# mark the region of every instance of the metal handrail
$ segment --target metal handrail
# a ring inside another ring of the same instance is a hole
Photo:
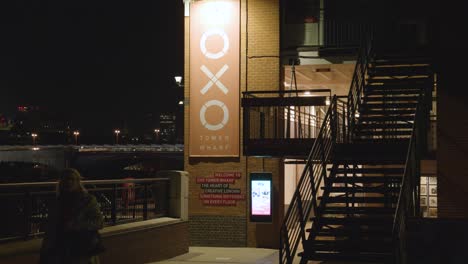
[[[347,110],[347,122],[349,127],[348,132],[348,137],[347,139],[350,143],[352,140],[352,133],[357,122],[358,115],[357,115],[362,101],[364,90],[366,83],[365,79],[369,68],[369,63],[373,55],[373,50],[372,46],[373,40],[373,33],[369,31],[369,35],[365,38],[363,38],[361,47],[356,64],[354,72],[352,79],[347,102],[348,109]]]
[[[335,95],[325,116],[322,126],[311,150],[302,174],[284,219],[280,232],[280,263],[292,264],[300,241],[303,245],[307,239],[305,233],[305,226],[313,210],[316,216],[318,205],[317,196],[321,182],[327,177],[327,164],[330,160],[330,156],[336,143],[351,141],[354,127],[356,120],[355,114],[360,105],[364,90],[366,74],[368,70],[369,64],[372,54],[372,46],[373,36],[370,32],[368,37],[363,40],[358,56],[348,96],[346,103],[341,96],[339,101],[336,95]],[[333,168],[328,177],[333,177]],[[341,102],[340,109],[337,104]],[[314,236],[311,232],[308,236]],[[310,182],[306,182],[307,178]]]
[[[284,218],[280,233],[280,263],[292,263],[300,242],[304,243],[307,239],[305,233],[306,223],[313,211],[316,216],[318,205],[317,198],[321,183],[327,175],[327,165],[331,157],[334,145],[337,140],[336,136],[343,134],[336,131],[340,128],[339,123],[338,99],[335,95],[326,114],[319,133],[308,156],[307,161],[288,209]]]
[[[122,179],[100,180],[82,180],[81,183],[85,185],[98,184],[107,184],[130,183],[144,183],[160,181],[166,181],[171,180],[168,178],[143,178],[139,179]],[[39,187],[56,185],[59,182],[56,181],[52,182],[28,182],[10,183],[6,183],[0,184],[0,188],[24,187]]]
[[[105,225],[115,225],[135,221],[140,221],[169,215],[170,178],[144,178],[142,179],[127,179],[93,180],[82,181],[88,191],[96,197],[104,217]],[[57,182],[37,182],[25,183],[12,183],[0,184],[0,206],[2,211],[7,217],[7,221],[4,221],[0,229],[0,241],[8,241],[35,236],[43,233],[47,219],[50,205],[56,198],[56,188]]]
[[[393,223],[392,233],[395,246],[395,258],[396,263],[406,263],[405,258],[404,247],[406,232],[406,220],[410,217],[414,217],[419,216],[419,193],[420,171],[420,165],[421,155],[424,145],[427,144],[426,135],[426,120],[428,116],[428,109],[426,104],[427,100],[426,99],[428,91],[421,91],[419,97],[413,124],[413,128],[407,152],[404,172]]]

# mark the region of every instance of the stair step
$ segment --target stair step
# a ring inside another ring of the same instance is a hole
[[[306,258],[309,260],[326,261],[343,261],[347,262],[352,261],[375,262],[389,264],[394,262],[390,259],[393,259],[393,255],[390,253],[362,253],[358,252],[350,253],[352,252],[340,253],[320,253],[316,252]],[[298,255],[302,257],[302,254]]]
[[[375,239],[368,240],[358,239],[348,239],[346,240],[314,240],[310,245],[315,252],[320,251],[328,251],[337,252],[344,251],[365,252],[369,252],[390,253],[393,248],[392,240],[388,241]]]
[[[428,65],[431,63],[431,59],[425,56],[417,57],[387,57],[383,56],[381,57],[373,59],[375,60],[371,63],[375,66],[398,65]]]
[[[352,187],[335,187],[325,186],[320,188],[323,190],[326,190],[330,192],[335,192],[362,193],[382,193],[393,192],[397,192],[401,191],[399,187],[387,187],[383,186],[367,187],[369,186],[359,187],[354,186]],[[359,207],[362,208],[366,208],[364,207]]]
[[[412,121],[414,120],[414,116],[410,115],[405,115],[407,116],[400,115],[402,116],[362,116],[359,118],[359,122],[388,122],[407,121]]]
[[[395,86],[387,85],[374,85],[372,86],[366,86],[364,89],[364,93],[366,96],[375,95],[419,95],[421,88],[406,88],[402,87],[399,85]],[[427,83],[423,85],[427,86]]]
[[[374,61],[388,60],[395,61],[418,61],[423,59],[431,61],[431,57],[429,56],[430,52],[427,48],[421,47],[396,47],[399,46],[392,43],[391,48],[387,48],[383,49],[382,46],[374,48],[376,54],[374,57]]]
[[[388,216],[386,217],[380,217],[374,216],[376,217],[321,217],[317,220],[314,216],[311,219],[318,222],[321,226],[332,225],[343,225],[347,228],[356,228],[356,230],[370,228],[367,226],[371,226],[371,228],[380,229],[392,230],[393,221],[393,217]]]
[[[413,108],[415,109],[417,105],[417,103],[375,103],[371,104],[367,103],[368,104],[361,104],[361,109],[365,110],[368,109],[379,109],[398,108]]]
[[[331,180],[327,180],[327,181],[335,183],[401,183],[402,177],[403,176],[390,176],[386,175],[388,176],[366,176],[346,177],[342,176],[338,177],[335,177]]]
[[[379,97],[374,96],[372,97],[366,96],[363,98],[364,102],[388,102],[407,101],[418,101],[419,96],[377,96]]]
[[[398,197],[394,196],[395,197],[354,197],[351,196],[347,197],[326,197],[325,200],[328,203],[395,203],[398,201]],[[320,200],[324,197],[319,197]]]
[[[367,87],[373,89],[377,87],[374,86],[381,86],[377,88],[383,89],[396,88],[400,89],[405,88],[427,88],[427,85],[430,85],[430,79],[427,77],[413,77],[409,78],[371,78],[367,80]]]
[[[360,174],[385,174],[402,175],[404,172],[404,168],[345,168],[337,168],[336,171],[337,175],[348,173],[348,175],[353,173]]]
[[[419,76],[423,75],[428,76],[432,74],[432,72],[429,66],[427,65],[419,65],[405,66],[401,66],[397,64],[393,64],[393,67],[391,66],[392,64],[386,64],[389,66],[382,67],[373,67],[369,70],[368,74],[372,77],[381,76]],[[381,66],[383,65],[378,65]]]
[[[345,226],[341,226],[336,228],[325,228],[328,226],[324,226],[318,231],[316,233],[317,236],[328,237],[342,237],[356,235],[360,235],[363,237],[371,237],[380,236],[384,237],[392,235],[392,229],[388,227],[389,228],[381,228],[377,226],[362,228],[356,228],[355,226],[349,227]],[[311,232],[311,228],[307,229],[306,228],[306,232]]]
[[[391,215],[395,213],[396,209],[397,208],[379,207],[367,207],[363,206],[357,207],[325,206],[327,207],[321,207],[319,211],[324,214],[360,214],[369,215],[382,214],[386,215],[391,214]]]
[[[384,109],[380,109],[376,110],[372,109],[366,109],[366,110],[360,113],[360,115],[361,117],[371,115],[380,115],[384,116],[399,115],[413,115],[415,114],[415,110],[400,110]]]
[[[376,136],[381,136],[385,137],[386,136],[392,138],[390,137],[397,136],[411,136],[412,134],[412,130],[365,130],[358,130],[360,131],[356,131],[356,137]]]
[[[361,123],[356,126],[356,130],[358,131],[372,129],[383,129],[387,130],[400,129],[412,129],[414,124],[410,123],[375,123],[363,124]]]
[[[370,138],[369,136],[357,137],[353,137],[353,142],[357,143],[357,144],[361,143],[362,144],[397,144],[400,142],[407,142],[410,138],[411,136],[402,135],[398,137],[390,137],[382,138],[384,137],[378,138],[374,137]],[[396,162],[399,159],[395,159]]]

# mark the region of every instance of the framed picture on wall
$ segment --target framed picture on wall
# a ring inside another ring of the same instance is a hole
[[[431,217],[437,217],[437,208],[429,208],[428,212],[428,216]]]
[[[437,185],[429,185],[429,195],[437,195]]]
[[[427,182],[427,177],[425,176],[421,176],[420,180],[421,184],[426,184]]]
[[[427,217],[428,213],[427,207],[425,206],[421,206],[420,208],[422,216],[425,217]]]
[[[420,195],[427,195],[427,187],[428,186],[424,185],[422,187],[421,185],[420,191]]]
[[[420,197],[420,206],[427,206],[427,197]]]
[[[437,197],[429,197],[429,206],[432,207],[436,207],[437,205]]]

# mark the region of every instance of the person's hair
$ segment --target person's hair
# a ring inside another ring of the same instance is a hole
[[[78,190],[78,191],[84,193],[88,191],[84,188],[84,187],[81,182],[82,177],[78,170],[71,168],[66,168],[59,173],[60,177],[57,186],[57,196],[60,196],[63,191],[64,193],[63,181],[67,179],[73,179],[73,182],[75,185],[73,189]]]

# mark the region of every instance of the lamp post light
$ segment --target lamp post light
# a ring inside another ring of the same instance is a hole
[[[120,131],[119,129],[116,129],[114,132],[116,136],[116,144],[118,144],[119,135]]]
[[[159,141],[159,137],[160,129],[158,128],[159,129],[154,129],[156,141],[157,144]]]
[[[75,140],[75,145],[78,145],[78,137],[80,134],[80,132],[78,131],[74,131],[73,133]]]
[[[176,83],[179,87],[182,87],[182,76],[175,76],[174,78]]]
[[[36,145],[36,137],[39,135],[36,133],[32,133],[31,136],[32,136],[33,144],[34,145]]]

